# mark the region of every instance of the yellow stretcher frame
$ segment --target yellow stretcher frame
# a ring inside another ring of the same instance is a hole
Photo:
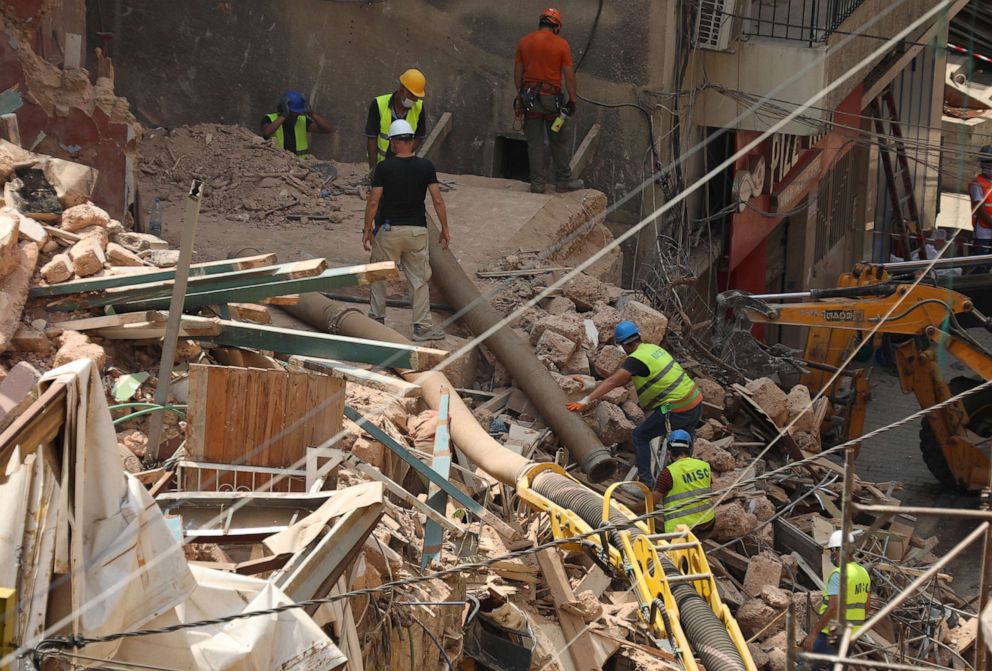
[[[585,544],[592,543],[601,558],[613,568],[615,574],[626,576],[638,601],[640,617],[658,636],[669,641],[686,671],[700,671],[693,654],[682,654],[691,648],[682,628],[679,610],[671,591],[671,584],[661,565],[660,555],[664,553],[676,566],[685,567],[687,580],[708,605],[726,629],[744,663],[746,671],[757,671],[744,637],[726,605],[720,599],[715,581],[700,543],[686,525],[679,525],[674,533],[656,533],[653,517],[633,523],[644,535],[632,536],[628,529],[618,531],[622,551],[605,542],[604,538],[574,511],[561,507],[532,489],[531,484],[541,473],[552,472],[584,486],[555,463],[543,463],[530,468],[517,480],[516,493],[532,508],[548,514],[553,537],[557,539],[581,536],[584,542],[562,544],[563,549],[582,552]],[[638,517],[629,508],[613,500],[613,493],[620,482],[609,487],[603,497],[602,520],[607,524],[611,507],[631,519]],[[647,512],[652,512],[654,503],[649,490],[643,483],[638,483],[644,491]],[[652,605],[658,597],[664,605],[664,612]]]

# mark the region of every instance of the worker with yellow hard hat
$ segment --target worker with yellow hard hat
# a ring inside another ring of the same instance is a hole
[[[845,589],[845,621],[853,626],[855,633],[866,620],[871,611],[871,580],[868,571],[854,560],[855,539],[852,534],[848,535],[846,548],[842,548],[843,533],[840,529],[831,534],[827,544],[831,562],[835,567],[825,581],[820,604],[818,610],[819,618],[802,645],[807,652],[829,655],[837,655],[836,636],[841,632],[836,631],[840,605],[840,590]],[[846,564],[845,585],[840,585],[840,570],[843,549],[843,560]],[[813,669],[827,669],[833,665],[819,661],[813,665]]]
[[[380,95],[373,99],[369,107],[365,132],[367,139],[367,152],[369,169],[373,169],[376,165],[392,155],[389,138],[389,128],[394,121],[404,120],[414,129],[414,152],[418,149],[425,136],[427,123],[423,100],[426,93],[426,78],[420,70],[412,68],[402,73],[399,78],[400,87],[393,92]]]

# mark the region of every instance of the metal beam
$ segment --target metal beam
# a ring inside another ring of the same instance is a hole
[[[344,414],[361,428],[388,448],[395,454],[412,467],[414,471],[436,485],[470,512],[504,536],[512,539],[520,536],[520,532],[489,511],[446,479],[441,477],[434,471],[380,428],[349,406],[344,405]]]
[[[449,390],[443,386],[440,396],[431,469],[441,478],[448,480],[450,472],[452,454],[449,427]],[[427,568],[432,560],[440,556],[443,542],[443,530],[435,521],[428,519],[425,526],[421,564],[421,568]],[[441,515],[446,515],[447,495],[439,486],[432,482],[429,488],[427,505]]]
[[[83,293],[143,283],[173,280],[175,276],[175,268],[156,271],[72,281],[46,286],[31,287],[29,297],[61,296],[79,293]],[[226,273],[270,266],[276,262],[276,254],[265,254],[256,256],[194,264],[190,265],[190,278]]]
[[[445,351],[408,345],[301,331],[270,326],[219,320],[222,330],[219,336],[196,336],[197,340],[206,341],[228,346],[271,351],[281,353],[340,359],[390,367],[417,370],[430,369],[449,355]]]
[[[253,302],[268,298],[352,286],[360,286],[380,281],[391,281],[400,278],[394,261],[376,263],[329,269],[317,275],[292,279],[252,278],[249,283],[203,290],[197,289],[186,294],[183,307],[187,309],[231,302]],[[115,310],[122,312],[154,310],[168,308],[169,300],[160,297],[121,303],[114,302]]]

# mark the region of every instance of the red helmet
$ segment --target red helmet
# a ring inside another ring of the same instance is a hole
[[[552,23],[557,27],[562,26],[562,19],[560,11],[555,8],[547,8],[542,13],[540,17],[542,20],[545,19]]]

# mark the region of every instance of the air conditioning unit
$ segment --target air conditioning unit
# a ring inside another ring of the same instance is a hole
[[[729,49],[731,43],[740,35],[744,12],[748,11],[750,3],[745,0],[699,0],[699,6],[696,19],[695,47],[720,51],[725,51]]]

